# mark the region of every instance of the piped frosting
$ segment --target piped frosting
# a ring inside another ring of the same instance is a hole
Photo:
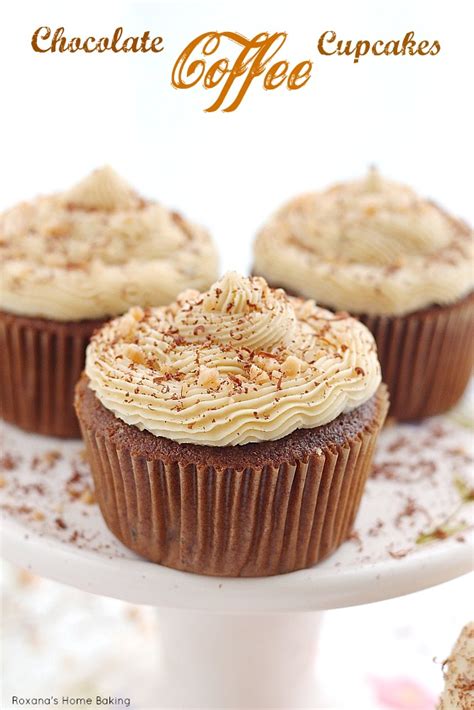
[[[260,232],[255,243],[254,271],[266,277],[269,282],[313,298],[318,302],[335,309],[346,309],[356,313],[400,315],[435,304],[449,304],[468,294],[474,288],[474,244],[471,231],[464,223],[451,217],[432,202],[419,197],[408,187],[385,179],[373,167],[364,179],[335,185],[324,192],[304,195],[293,200],[276,213]]]
[[[126,423],[181,443],[222,446],[279,439],[297,429],[320,426],[357,407],[372,397],[382,380],[373,337],[361,323],[345,314],[335,314],[317,307],[314,301],[288,297],[281,289],[270,289],[263,278],[245,278],[231,271],[204,293],[187,290],[169,307],[133,310],[107,324],[93,338],[87,350],[86,369],[90,386],[103,405]]]
[[[133,305],[160,305],[171,302],[186,286],[205,290],[217,277],[217,253],[207,232],[157,203],[145,200],[108,166],[95,171],[75,186],[63,193],[38,198],[31,202],[20,204],[0,215],[0,309],[21,315],[64,320],[92,319],[118,315]]]

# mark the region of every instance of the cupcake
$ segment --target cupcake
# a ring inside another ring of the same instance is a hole
[[[373,337],[363,324],[345,314],[334,314],[317,307],[314,301],[288,297],[283,290],[270,289],[263,278],[245,278],[230,272],[203,294],[189,289],[167,308],[135,309],[108,323],[94,335],[87,350],[85,373],[77,385],[75,404],[94,479],[97,499],[109,529],[128,547],[151,561],[181,570],[210,575],[237,576],[271,575],[309,567],[332,552],[348,537],[371,465],[374,446],[388,406]]]
[[[107,167],[96,171],[70,190],[18,205],[0,215],[0,392],[0,417],[28,431],[62,437],[80,436],[73,406],[74,387],[84,366],[85,349],[93,331],[109,317],[119,315],[134,305],[165,305],[186,287],[205,289],[215,280],[217,273],[216,252],[206,232],[156,203],[144,199],[135,192],[111,169]]]
[[[254,273],[264,276],[271,285],[285,288],[288,292],[314,299],[320,304],[332,309],[345,309],[356,315],[374,333],[384,381],[390,390],[391,415],[400,420],[414,420],[444,412],[453,406],[463,394],[472,371],[474,324],[474,256],[472,232],[468,226],[445,212],[433,202],[419,198],[410,188],[384,179],[373,168],[365,179],[337,185],[322,193],[304,195],[290,202],[274,215],[257,236],[254,252]]]
[[[473,710],[474,706],[474,622],[469,622],[464,627],[449,657],[443,662],[443,667],[445,686],[436,710]]]

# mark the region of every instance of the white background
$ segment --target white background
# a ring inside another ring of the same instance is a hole
[[[250,267],[250,244],[259,225],[283,201],[297,192],[322,187],[334,180],[360,175],[374,162],[388,176],[407,183],[472,222],[472,95],[467,80],[472,38],[469,0],[291,0],[220,2],[182,0],[147,2],[43,2],[1,3],[5,16],[1,38],[2,96],[0,143],[1,175],[0,208],[37,194],[67,187],[95,167],[109,162],[146,195],[178,208],[210,228],[220,247],[223,269]],[[250,37],[260,31],[287,31],[289,36],[278,57],[296,62],[309,58],[314,61],[311,80],[301,91],[264,91],[256,78],[240,108],[232,113],[204,113],[217,92],[203,89],[175,90],[171,85],[171,68],[183,49],[198,34],[215,29],[237,31]],[[31,34],[41,25],[64,26],[67,36],[110,35],[119,24],[131,35],[147,31],[164,37],[164,51],[159,54],[37,54],[31,49]],[[442,50],[436,57],[364,57],[355,65],[351,57],[320,56],[315,49],[320,33],[333,29],[341,39],[400,39],[412,29],[417,39],[439,40]]]

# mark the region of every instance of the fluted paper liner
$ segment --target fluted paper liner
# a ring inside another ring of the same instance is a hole
[[[390,416],[400,420],[416,420],[444,413],[453,407],[463,395],[472,374],[474,359],[474,291],[451,305],[433,306],[400,316],[352,314],[366,325],[373,334],[376,341],[379,360],[381,364],[383,381],[387,384],[390,395]],[[296,291],[286,289],[288,294],[301,297],[306,297]],[[279,284],[271,283],[272,288],[277,288]],[[321,307],[328,307],[321,303]]]
[[[80,437],[80,429],[73,406],[74,388],[84,366],[85,350],[92,334],[102,321],[63,322],[25,317],[0,312],[0,351],[1,355],[0,378],[0,416],[5,420],[27,431],[58,437]]]
[[[451,306],[433,307],[402,316],[375,316],[363,315],[358,317],[371,331],[375,338],[384,381],[389,388],[391,405],[389,414],[399,420],[414,420],[443,413],[455,405],[465,390],[472,373],[474,349],[474,293]]]
[[[311,566],[331,553],[346,540],[356,515],[371,465],[377,434],[383,424],[388,406],[387,390],[382,386],[372,419],[352,438],[340,445],[332,444],[317,450],[305,460],[285,461],[276,467],[267,465],[257,468],[220,468],[210,465],[182,463],[134,455],[126,445],[117,446],[104,431],[100,434],[79,414],[83,436],[94,479],[97,499],[108,528],[130,549],[154,562],[181,570],[209,575],[236,576],[259,576],[279,574]]]

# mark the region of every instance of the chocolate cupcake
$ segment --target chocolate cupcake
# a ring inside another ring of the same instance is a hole
[[[289,202],[261,230],[255,242],[253,272],[265,277],[271,285],[283,287],[294,294],[312,298],[330,309],[347,309],[365,323],[375,336],[384,379],[390,391],[391,415],[400,420],[411,420],[442,413],[452,407],[462,395],[472,372],[474,324],[474,282],[472,230],[464,223],[450,216],[434,203],[420,198],[409,188],[383,179],[373,168],[364,180],[336,185],[325,192],[304,195]]]
[[[85,348],[94,330],[108,318],[122,313],[135,304],[145,305],[167,303],[186,287],[205,289],[216,279],[217,268],[216,252],[207,233],[156,203],[145,200],[136,193],[111,169],[106,167],[95,172],[67,192],[39,198],[29,203],[22,203],[0,215],[0,380],[0,417],[28,431],[63,437],[80,436],[73,405],[74,387],[84,366]]]
[[[472,710],[474,706],[474,622],[470,621],[464,626],[458,639],[448,658],[443,662],[442,667],[445,682],[444,689],[435,710]]]
[[[238,576],[271,575],[309,567],[332,552],[346,539],[353,523],[371,464],[374,446],[388,406],[373,338],[364,325],[344,314],[333,314],[306,301],[269,288],[263,278],[247,279],[230,272],[206,293],[187,291],[168,307],[135,310],[107,324],[95,334],[88,347],[85,372],[76,389],[76,409],[91,466],[99,505],[109,529],[128,547],[152,561],[181,570],[211,575]]]

